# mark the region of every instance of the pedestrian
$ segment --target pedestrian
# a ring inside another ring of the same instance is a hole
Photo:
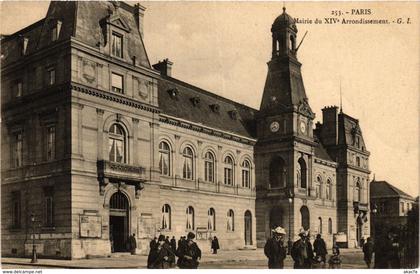
[[[158,241],[157,237],[154,237],[154,239],[150,241],[149,248],[150,246],[150,250],[157,246],[158,242]]]
[[[213,254],[217,254],[217,250],[220,249],[218,238],[215,235],[213,239],[211,242],[211,249],[213,250]]]
[[[366,243],[364,243],[363,248],[364,258],[364,262],[365,260],[368,269],[372,268],[371,267],[371,263],[373,255],[374,249],[374,247],[370,237],[368,237]]]
[[[322,239],[321,234],[317,234],[316,238],[313,244],[314,251],[320,262],[322,262],[325,266],[326,260],[326,255],[328,254],[325,241]]]
[[[150,254],[149,254],[151,258],[150,260],[151,262],[148,268],[157,269],[168,269],[170,266],[170,248],[168,244],[167,245],[165,237],[164,235],[160,235],[158,239],[158,244],[153,250],[152,249]]]
[[[165,241],[168,245],[170,245],[170,241],[169,236],[166,236]]]
[[[129,237],[128,242],[128,247],[131,254],[131,255],[135,255],[136,253],[137,244],[136,242],[135,233],[134,233]]]
[[[383,231],[378,228],[375,231],[374,253],[374,268],[377,269],[383,269],[388,268],[388,256],[387,251],[385,247],[388,239],[387,238]]]
[[[174,235],[170,241],[170,244],[171,248],[174,253],[176,252],[177,243]]]
[[[182,243],[178,247],[177,252],[176,254],[179,258],[177,263],[179,268],[184,269],[197,269],[199,264],[199,260],[201,259],[201,250],[193,240],[195,238],[195,234],[189,231],[186,241]]]
[[[388,256],[387,255],[388,261],[388,268],[395,269],[399,269],[401,264],[400,263],[399,248],[399,244],[396,233],[395,234],[393,229],[391,229],[388,233],[388,238],[386,242],[385,251]]]
[[[309,240],[309,232],[301,228],[299,232],[300,239],[294,242],[292,247],[291,254],[292,257],[294,261],[294,268],[297,269],[310,269],[312,264],[313,257],[313,253],[312,246]]]
[[[264,253],[268,259],[268,268],[273,269],[283,269],[284,265],[284,260],[286,256],[286,249],[284,245],[283,238],[286,233],[285,229],[279,226],[272,230],[273,234],[272,238],[268,239],[264,247]]]
[[[329,260],[329,268],[332,269],[337,269],[341,268],[341,264],[342,262],[340,254],[339,247],[336,245],[334,245],[332,249],[332,255]]]

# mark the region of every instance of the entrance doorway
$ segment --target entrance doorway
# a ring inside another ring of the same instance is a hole
[[[110,201],[110,208],[109,217],[111,249],[112,252],[122,252],[127,251],[127,242],[129,233],[128,228],[129,205],[127,197],[121,192],[116,192],[111,196]]]
[[[245,239],[245,245],[252,245],[252,217],[251,212],[247,210],[245,213],[244,217]]]

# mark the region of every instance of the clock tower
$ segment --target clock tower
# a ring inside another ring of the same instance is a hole
[[[311,199],[315,199],[315,193],[312,184],[312,169],[315,144],[313,134],[313,120],[315,116],[310,107],[304,86],[301,71],[301,64],[296,57],[298,49],[296,42],[298,31],[294,19],[286,13],[287,9],[283,8],[283,13],[275,19],[271,29],[272,35],[272,50],[271,59],[268,63],[268,71],[261,104],[257,119],[257,135],[258,139],[255,149],[257,188],[256,212],[258,221],[257,226],[257,242],[261,246],[270,235],[271,229],[279,225],[283,226],[292,240],[301,226],[306,227],[301,222],[297,223],[295,217],[303,205],[309,206]]]

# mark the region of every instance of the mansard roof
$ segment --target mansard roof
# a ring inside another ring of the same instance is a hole
[[[325,148],[321,142],[319,142],[318,138],[315,138],[315,142],[319,145],[316,146],[314,151],[315,157],[320,159],[332,162],[335,162],[331,158],[327,152]]]
[[[340,112],[339,115],[339,124],[338,131],[339,129],[338,138],[338,144],[342,144],[350,146],[356,147],[355,142],[355,136],[359,136],[359,145],[360,149],[366,151],[366,146],[364,141],[362,132],[358,120],[344,113]]]
[[[53,24],[58,21],[62,22],[58,41],[68,40],[72,37],[94,48],[99,48],[107,38],[102,23],[109,18],[123,22],[124,27],[129,30],[125,39],[129,57],[135,56],[139,63],[143,66],[151,68],[136,20],[135,13],[135,8],[123,2],[97,1],[51,1],[48,11],[45,18],[18,32],[12,35],[6,36],[2,40],[2,54],[6,57],[2,59],[2,66],[7,64],[4,62],[11,63],[16,61],[21,57],[20,37],[24,37],[29,38],[27,55],[51,45],[50,37],[50,31]]]
[[[158,85],[158,94],[159,106],[163,114],[169,115],[178,118],[200,124],[206,126],[249,138],[256,138],[255,117],[258,111],[252,108],[230,100],[189,84],[168,76],[162,76]]]
[[[370,184],[370,194],[371,198],[388,198],[393,197],[406,198],[414,201],[414,198],[410,195],[404,192],[386,181],[377,181],[373,180]]]

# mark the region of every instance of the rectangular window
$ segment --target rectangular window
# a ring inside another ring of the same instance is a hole
[[[47,73],[48,77],[48,85],[54,85],[56,82],[56,72],[54,68],[50,68]]]
[[[22,95],[22,93],[23,85],[21,80],[18,80],[16,83],[16,91],[15,96],[17,97],[21,97]]]
[[[117,33],[112,33],[112,55],[118,57],[122,58],[123,56],[122,52],[123,44],[123,39],[122,35],[116,34]]]
[[[400,203],[401,207],[401,212],[404,213],[405,213],[405,206],[404,202],[402,202]]]
[[[13,153],[12,156],[13,159],[14,167],[20,167],[22,166],[23,154],[23,137],[22,132],[19,132],[14,134],[14,150],[11,152]]]
[[[168,176],[170,175],[169,170],[169,155],[166,153],[160,152],[160,156],[159,167],[162,175],[166,175]]]
[[[111,78],[112,84],[112,91],[114,92],[123,93],[123,76],[118,74],[112,73],[112,80]]]
[[[44,225],[47,227],[53,227],[54,225],[54,197],[53,199],[54,190],[52,187],[48,187],[44,189]]]
[[[227,185],[232,185],[233,179],[233,172],[231,168],[229,168],[225,167],[224,172],[224,176],[225,174],[224,179],[226,180],[223,182]]]
[[[249,176],[250,178],[249,174],[249,170],[244,170],[246,169],[242,170],[242,186],[245,187],[249,188],[250,187]]]
[[[21,224],[21,199],[19,190],[14,192],[12,192],[12,227],[15,228],[20,228]]]
[[[46,128],[47,132],[47,142],[46,153],[46,157],[47,161],[50,161],[55,159],[55,126],[50,126]]]

